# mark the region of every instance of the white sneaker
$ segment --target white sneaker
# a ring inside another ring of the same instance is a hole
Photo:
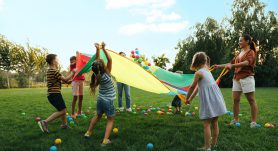
[[[118,109],[123,110],[124,110],[124,107],[121,107]]]
[[[128,112],[131,112],[132,110],[133,109],[129,108],[125,110]]]
[[[257,123],[255,122],[251,122],[250,124],[250,128],[254,128],[257,127]]]

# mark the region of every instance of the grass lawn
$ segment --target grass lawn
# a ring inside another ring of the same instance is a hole
[[[101,142],[104,134],[106,121],[104,118],[95,128],[93,137],[89,139],[82,138],[89,125],[89,120],[93,115],[96,105],[95,97],[89,95],[88,87],[85,92],[83,109],[89,118],[85,119],[80,118],[76,119],[73,129],[59,130],[60,122],[58,119],[49,125],[49,134],[42,133],[34,119],[38,116],[44,119],[50,115],[55,110],[47,100],[46,95],[46,89],[20,89],[0,90],[0,150],[7,151],[11,150],[24,151],[34,151],[47,150],[53,145],[55,138],[61,138],[63,142],[58,146],[58,150],[71,151],[94,150],[113,150],[122,151],[126,150],[130,151],[135,150],[141,151],[146,150],[146,143],[154,143],[154,150],[164,151],[165,150],[172,150],[176,151],[180,150],[187,151],[196,150],[196,147],[203,145],[203,131],[202,124],[197,115],[192,117],[187,117],[179,115],[165,115],[159,116],[155,112],[151,112],[149,116],[144,116],[139,110],[136,115],[129,113],[121,113],[117,115],[114,126],[119,129],[119,135],[117,136],[112,133],[110,138],[114,143],[104,148],[100,147]],[[278,150],[278,131],[276,126],[274,129],[263,128],[249,129],[250,120],[249,105],[245,97],[242,97],[241,106],[241,127],[230,127],[226,124],[233,118],[229,115],[225,115],[221,117],[219,122],[220,128],[220,133],[218,146],[218,150],[225,151],[252,151],[256,150],[261,151],[269,151]],[[263,124],[269,122],[273,124],[278,124],[278,88],[256,88],[256,95],[257,101],[259,108],[258,123]],[[162,108],[166,107],[173,97],[172,96],[160,95],[149,93],[136,89],[132,89],[132,103],[145,109],[150,106],[158,107]],[[232,109],[231,89],[221,89],[225,98],[228,110]],[[66,102],[67,107],[70,108],[71,100],[71,88],[63,88],[63,96]],[[198,106],[198,101],[194,99],[193,106]],[[189,108],[184,106],[182,110],[185,112]],[[194,107],[192,107],[190,112],[194,111]],[[117,101],[114,102],[116,107]],[[22,115],[23,112],[27,114]]]

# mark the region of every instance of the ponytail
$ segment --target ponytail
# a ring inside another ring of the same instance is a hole
[[[243,38],[248,42],[250,49],[254,51],[256,55],[257,51],[256,44],[255,43],[252,39],[250,35],[246,34],[248,35],[244,35]]]

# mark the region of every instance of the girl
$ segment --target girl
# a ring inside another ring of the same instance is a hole
[[[242,49],[240,53],[229,63],[221,65],[215,65],[216,68],[225,68],[230,69],[235,68],[234,76],[233,81],[233,89],[232,87],[233,95],[233,104],[234,118],[231,122],[231,124],[235,124],[235,123],[239,122],[240,101],[240,97],[242,92],[244,93],[250,105],[251,109],[251,120],[250,127],[253,128],[257,126],[256,120],[257,116],[257,105],[255,99],[255,88],[254,69],[256,61],[256,46],[249,35],[245,35],[241,37],[240,36],[239,45],[241,49]]]
[[[86,133],[85,132],[85,137],[89,138],[92,134],[92,131],[95,126],[97,122],[99,122],[104,112],[107,116],[107,122],[105,134],[102,144],[102,146],[104,146],[111,143],[109,139],[110,134],[113,126],[115,113],[114,107],[113,103],[116,98],[116,95],[114,87],[114,83],[110,74],[112,69],[112,59],[111,57],[105,48],[105,44],[103,42],[99,45],[100,44],[95,44],[96,50],[96,60],[94,61],[92,65],[92,69],[93,73],[91,79],[90,88],[92,93],[95,94],[96,89],[99,85],[99,91],[97,101],[97,116],[92,119],[89,127]],[[102,59],[100,59],[100,49],[103,49],[104,52],[108,61],[106,66]]]
[[[203,52],[197,52],[193,57],[191,66],[191,70],[197,71],[195,73],[194,80],[188,92],[186,100],[189,104],[195,96],[197,91],[199,91],[199,114],[200,118],[203,122],[204,130],[204,137],[205,143],[204,147],[197,149],[202,150],[211,150],[211,145],[214,149],[217,143],[217,139],[219,134],[218,120],[218,116],[222,115],[226,113],[226,107],[224,99],[218,86],[211,73],[208,68],[208,59],[207,55]],[[197,85],[198,85],[198,89],[195,89]],[[212,125],[212,130],[211,130],[210,126]],[[211,134],[213,139],[211,141]],[[212,135],[211,132],[212,131]]]

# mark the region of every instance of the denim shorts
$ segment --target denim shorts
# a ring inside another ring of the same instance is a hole
[[[107,117],[111,117],[115,116],[115,112],[114,103],[113,105],[114,101],[115,100],[111,99],[98,98],[97,101],[97,114],[99,115],[103,115],[101,114],[105,113]]]

